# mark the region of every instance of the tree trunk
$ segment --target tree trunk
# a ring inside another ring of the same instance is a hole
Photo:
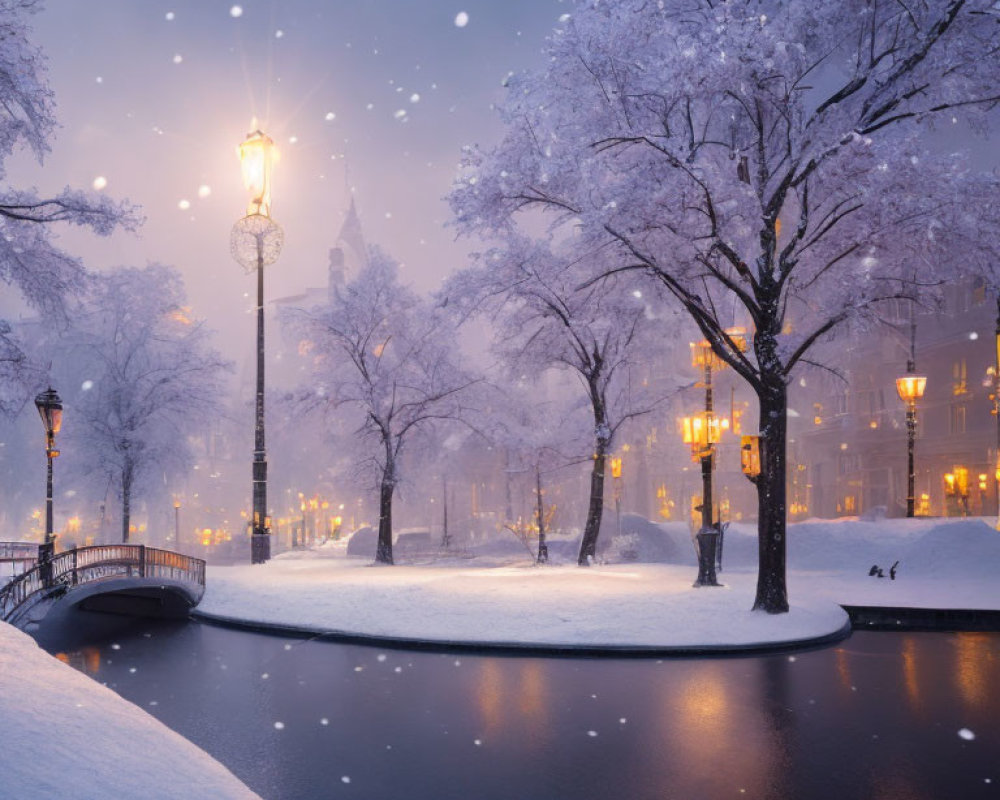
[[[380,502],[379,507],[380,511],[377,549],[375,560],[377,564],[393,565],[392,540],[392,502],[395,480],[395,469],[393,460],[389,457],[383,474],[380,489]]]
[[[788,611],[786,579],[786,460],[787,388],[782,375],[764,373],[762,377],[763,389],[759,396],[761,441],[761,471],[757,482],[758,502],[758,532],[759,556],[757,589],[753,609],[772,613],[783,613]]]
[[[129,542],[130,526],[130,511],[131,489],[133,480],[131,464],[126,464],[122,476],[122,542],[127,544]]]
[[[543,497],[540,469],[536,465],[536,495],[538,523],[538,547],[536,563],[543,564],[548,562],[548,550],[546,542],[546,538]]]
[[[591,478],[591,483],[589,507],[578,560],[579,566],[589,566],[596,555],[596,547],[600,529],[603,512],[605,467],[608,442],[605,437],[598,437]]]

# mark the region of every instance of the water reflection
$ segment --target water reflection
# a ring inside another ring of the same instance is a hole
[[[793,798],[974,798],[995,796],[1000,783],[1000,634],[860,633],[835,648],[746,658],[698,659],[552,659],[407,652],[256,635],[195,624],[143,626],[74,648],[51,646],[64,661],[102,681],[217,757],[266,799],[339,796],[348,787],[352,798],[515,798],[519,800],[722,797]]]

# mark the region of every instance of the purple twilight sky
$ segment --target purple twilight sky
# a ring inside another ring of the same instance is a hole
[[[148,220],[137,237],[122,233],[103,241],[86,232],[62,231],[61,242],[93,268],[161,261],[181,269],[195,310],[223,335],[220,345],[232,354],[250,344],[252,281],[229,256],[229,231],[246,207],[235,150],[255,118],[280,146],[280,160],[274,176],[273,216],[285,229],[285,250],[266,278],[268,299],[324,284],[327,259],[353,189],[367,236],[405,263],[404,277],[420,291],[435,287],[443,276],[461,265],[469,245],[455,242],[444,203],[463,144],[494,141],[502,131],[491,105],[502,93],[501,82],[508,72],[540,66],[543,42],[572,4],[558,0],[380,0],[245,0],[238,4],[216,0],[96,0],[48,0],[33,20],[33,41],[46,52],[61,127],[43,167],[25,155],[10,160],[9,183],[53,192],[67,185],[95,188],[141,205]]]

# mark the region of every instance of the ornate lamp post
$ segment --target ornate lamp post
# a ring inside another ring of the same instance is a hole
[[[55,537],[53,531],[53,459],[59,455],[59,451],[55,449],[55,435],[61,429],[62,404],[58,394],[51,388],[37,395],[34,402],[39,412],[46,436],[47,475],[46,494],[46,517],[44,541],[39,550],[39,562],[42,567],[42,583],[47,586],[51,583],[51,563],[54,552]]]
[[[622,487],[621,483],[622,477],[622,456],[614,456],[610,458],[613,483],[613,490],[615,503],[617,536],[621,537],[622,532],[621,521]]]
[[[699,566],[699,573],[694,586],[718,586],[715,569],[717,548],[720,530],[713,520],[712,475],[714,450],[722,432],[728,428],[729,421],[714,416],[710,408],[701,414],[681,419],[683,441],[691,447],[692,460],[701,464],[702,485],[701,526],[696,537]]]
[[[915,514],[915,490],[914,445],[916,429],[916,402],[923,397],[927,380],[926,376],[919,376],[915,374],[915,335],[916,325],[911,312],[910,339],[910,357],[907,362],[907,371],[905,375],[896,379],[897,393],[906,406],[907,450],[907,507],[906,516],[911,519]]]
[[[713,518],[712,475],[715,445],[723,431],[728,429],[729,421],[715,416],[713,410],[712,372],[723,368],[726,364],[714,353],[708,340],[691,343],[692,365],[703,370],[703,385],[705,389],[705,403],[703,415],[682,419],[683,441],[691,446],[693,460],[701,462],[702,482],[702,526],[696,537],[699,562],[699,574],[695,586],[718,586],[715,573],[716,553],[721,532]],[[742,351],[746,348],[746,332],[740,328],[727,329],[726,334],[735,346]]]
[[[283,230],[270,218],[270,171],[276,156],[273,141],[258,129],[249,134],[238,150],[242,167],[244,183],[250,195],[247,214],[234,225],[231,237],[231,255],[248,272],[257,272],[257,349],[255,435],[252,472],[253,504],[251,535],[251,564],[265,563],[270,557],[270,526],[267,514],[267,469],[265,445],[264,403],[264,267],[277,261],[283,242]]]
[[[175,498],[173,504],[175,513],[174,517],[175,527],[175,539],[174,546],[179,552],[181,547],[180,534],[180,512],[181,504],[179,499]]]

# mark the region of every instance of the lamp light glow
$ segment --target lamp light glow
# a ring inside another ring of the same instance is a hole
[[[271,171],[273,163],[277,160],[277,153],[272,139],[258,129],[249,134],[239,146],[238,153],[241,163],[244,186],[248,190],[250,197],[247,211],[248,215],[259,214],[270,218]]]

